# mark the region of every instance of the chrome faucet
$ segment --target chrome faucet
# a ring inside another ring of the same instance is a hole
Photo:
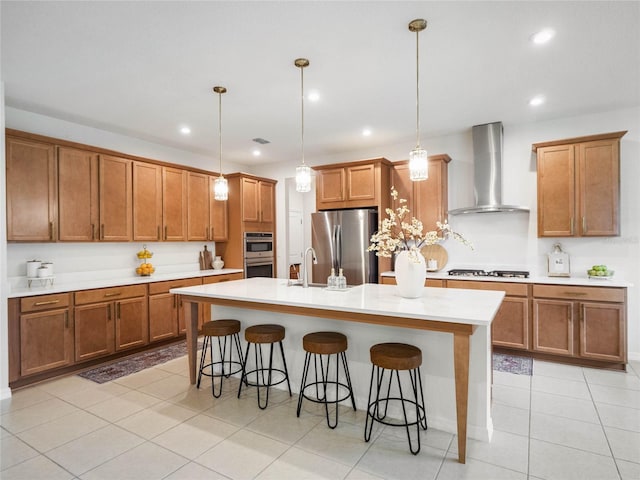
[[[307,275],[308,268],[307,261],[308,253],[311,252],[312,254],[312,258],[313,264],[318,264],[317,260],[316,253],[313,247],[308,247],[305,251],[303,258],[302,267],[302,275],[303,283],[302,285],[304,289],[309,287]]]

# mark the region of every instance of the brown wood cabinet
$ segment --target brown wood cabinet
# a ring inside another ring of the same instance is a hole
[[[187,177],[187,240],[192,241],[207,241],[211,239],[210,220],[210,192],[209,175],[195,172],[188,172]]]
[[[53,145],[29,139],[6,136],[7,235],[7,241],[34,242],[44,242],[55,241],[57,237],[55,229],[57,221],[57,193],[55,151]]]
[[[445,285],[445,281],[436,279],[425,279],[424,287],[430,287],[443,288]],[[397,283],[394,277],[380,276],[379,281],[380,284],[396,285]]]
[[[146,345],[149,337],[149,325],[146,294],[147,290],[146,285],[133,285],[76,292],[74,313],[75,321],[75,358],[77,362],[111,354],[118,351]]]
[[[229,233],[228,222],[228,201],[222,201],[216,200],[212,192],[214,191],[214,182],[217,177],[209,176],[209,207],[210,215],[209,222],[211,230],[210,240],[217,242],[227,242]]]
[[[162,167],[157,165],[146,162],[134,161],[133,164],[133,241],[160,241],[163,221],[163,200]]]
[[[99,194],[100,240],[105,241],[132,241],[132,160],[108,155],[99,155]]]
[[[318,211],[345,208],[379,207],[384,197],[388,196],[389,188],[391,162],[383,158],[374,159],[342,164],[337,164],[313,167],[316,172],[316,207]]]
[[[398,192],[398,199],[405,199],[412,215],[423,223],[424,232],[436,229],[436,222],[444,223],[447,219],[448,203],[448,163],[452,160],[447,154],[429,156],[429,176],[427,180],[416,182],[410,180],[408,161],[394,162],[391,183]],[[394,209],[399,206],[399,202],[391,200]]]
[[[156,282],[149,284],[149,342],[155,342],[176,337],[181,333],[185,333],[183,313],[178,296],[170,293],[169,290],[173,288],[178,288],[198,285],[202,284],[202,278],[196,278],[180,279],[160,282]]]
[[[162,240],[169,241],[185,241],[187,238],[186,226],[187,208],[187,171],[182,169],[167,167],[163,167],[163,223]]]
[[[627,131],[533,144],[533,150],[537,155],[538,202],[538,237],[590,236],[614,236],[620,233],[619,219],[620,215],[620,164],[619,147],[620,139]]]

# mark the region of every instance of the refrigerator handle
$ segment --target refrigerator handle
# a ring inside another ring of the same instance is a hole
[[[342,225],[336,225],[334,231],[335,239],[334,237],[336,255],[337,265],[337,269],[342,268]]]

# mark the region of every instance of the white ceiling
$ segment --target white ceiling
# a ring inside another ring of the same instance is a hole
[[[311,65],[305,69],[305,91],[318,90],[322,99],[316,103],[305,102],[305,158],[309,164],[325,155],[405,142],[410,150],[415,143],[415,36],[406,26],[413,18],[425,18],[430,25],[420,36],[421,138],[468,130],[472,125],[500,120],[509,125],[640,105],[640,2],[527,2],[377,1],[269,2],[219,1],[197,2],[96,2],[17,2],[1,1],[2,39],[2,78],[5,83],[6,105],[216,157],[218,150],[218,97],[211,90],[214,85],[225,85],[229,92],[223,96],[223,159],[249,165],[300,159],[300,70],[293,65],[295,57],[308,57]],[[532,45],[529,36],[545,26],[557,30],[552,42],[544,47]],[[258,159],[252,156],[256,136],[271,140]],[[534,110],[527,101],[536,94],[544,94],[547,102]],[[184,137],[178,130],[181,125],[190,125],[193,134]],[[365,125],[374,132],[369,138],[360,134]]]

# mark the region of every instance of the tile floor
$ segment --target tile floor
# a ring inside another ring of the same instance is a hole
[[[199,390],[189,385],[185,357],[100,385],[74,375],[17,391],[11,399],[1,401],[0,474],[1,479],[252,479],[441,479],[553,479],[640,480],[640,362],[631,362],[628,373],[611,372],[535,361],[533,377],[494,372],[493,408],[494,434],[491,444],[469,440],[466,466],[456,462],[456,436],[432,429],[424,433],[422,451],[416,457],[409,454],[402,429],[377,427],[370,443],[363,442],[363,413],[343,409],[337,430],[327,429],[322,412],[309,402],[299,419],[295,416],[296,400],[281,392],[273,396],[267,411],[258,410],[254,394],[248,393],[238,400],[232,387],[219,399],[214,399],[206,385]]]

